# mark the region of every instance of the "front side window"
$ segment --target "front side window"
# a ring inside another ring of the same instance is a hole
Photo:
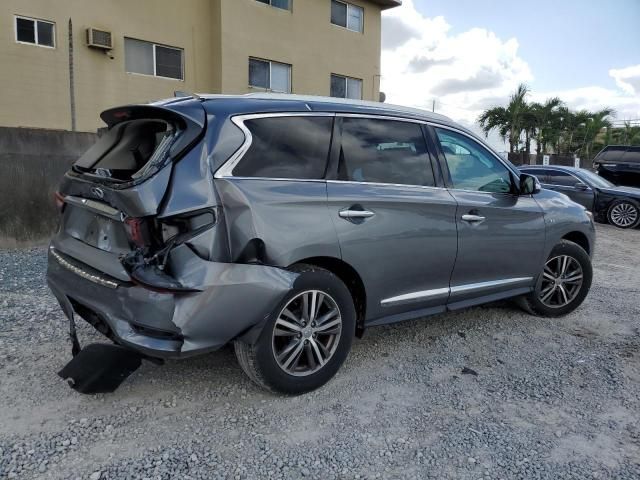
[[[276,8],[287,10],[290,10],[290,0],[257,0],[257,1],[265,4],[270,5]]]
[[[511,175],[507,167],[503,164],[485,148],[467,136],[449,130],[436,128],[438,138],[447,163],[454,189],[498,193],[509,193],[512,189]]]
[[[362,80],[359,79],[332,74],[331,79],[330,96],[339,98],[358,99],[358,100],[362,99]]]
[[[233,171],[233,176],[246,177],[279,178],[296,179],[323,179],[328,158],[333,122],[333,117],[291,116],[289,117],[272,117],[249,120],[243,122],[252,134],[252,144]]]
[[[427,186],[435,186],[434,176],[420,124],[411,122],[345,117],[343,121],[342,136],[338,179],[348,181]]]
[[[250,58],[249,61],[249,86],[254,87],[261,88],[275,92],[282,93],[291,93],[291,65],[272,61]]]
[[[364,12],[363,8],[352,4],[336,0],[332,0],[331,5],[331,23],[348,29],[354,31],[362,33],[363,31],[363,24]]]
[[[181,80],[184,80],[184,63],[183,59],[184,53],[183,49],[161,45],[150,42],[129,38],[125,38],[125,68],[127,72]]]
[[[548,183],[552,185],[563,186],[574,186],[579,180],[571,174],[558,170],[549,170],[548,177]]]
[[[16,41],[22,43],[27,43],[51,48],[55,47],[55,24],[52,22],[34,19],[26,17],[21,17],[15,16],[15,23]]]

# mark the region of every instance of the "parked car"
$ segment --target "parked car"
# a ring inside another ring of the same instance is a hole
[[[640,188],[617,186],[589,170],[585,169],[562,166],[522,166],[519,171],[537,176],[543,187],[563,193],[592,212],[596,220],[603,223],[609,223],[620,228],[633,228],[640,224]]]
[[[62,211],[60,227],[49,248],[47,281],[69,319],[76,359],[83,356],[75,334],[75,316],[84,318],[118,345],[152,359],[167,359],[206,353],[233,342],[240,365],[253,381],[269,389],[294,395],[314,389],[331,379],[345,360],[353,340],[367,328],[515,297],[532,314],[554,317],[569,313],[583,302],[591,286],[595,226],[584,207],[555,192],[541,189],[535,177],[518,171],[468,130],[440,115],[378,103],[289,95],[254,94],[172,99],[148,105],[118,107],[101,113],[109,129],[64,175],[57,198]],[[100,368],[105,362],[73,361],[74,366]]]
[[[609,145],[603,148],[596,156],[593,163],[593,169],[602,177],[617,185],[623,185],[635,187],[640,187],[640,145],[632,146]]]

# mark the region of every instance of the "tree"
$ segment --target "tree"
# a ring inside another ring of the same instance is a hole
[[[530,105],[530,110],[535,120],[535,131],[531,131],[535,137],[536,145],[536,153],[538,156],[547,151],[547,146],[552,143],[556,135],[555,131],[558,113],[558,109],[564,105],[562,101],[557,97],[553,97],[542,103],[535,102]]]
[[[510,152],[514,153],[519,146],[520,142],[520,137],[525,125],[525,114],[527,110],[526,96],[529,91],[525,84],[520,84],[516,90],[510,97],[509,104],[505,107],[495,107],[484,111],[479,117],[478,122],[486,137],[492,130],[496,130],[503,140],[508,140],[510,148]]]
[[[605,108],[596,112],[588,112],[588,115],[581,127],[584,132],[584,139],[578,150],[587,158],[591,158],[590,157],[594,143],[603,129],[611,127],[611,117],[615,116],[615,111],[610,108]]]

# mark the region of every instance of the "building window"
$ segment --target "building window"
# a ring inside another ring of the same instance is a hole
[[[55,48],[55,24],[52,22],[34,19],[32,18],[15,16],[15,22],[16,42],[32,44],[51,48]]]
[[[291,93],[291,65],[265,60],[249,58],[249,86],[254,87],[261,88],[275,92],[282,93]]]
[[[129,38],[125,38],[125,68],[127,72],[181,80],[184,80],[184,72],[183,49],[160,45],[153,43]]]
[[[258,2],[273,6],[273,7],[286,10],[290,10],[291,8],[291,0],[257,0]]]
[[[341,26],[350,30],[362,33],[363,31],[363,23],[364,11],[362,7],[361,7],[337,0],[332,0],[331,5],[331,22],[336,25]]]
[[[353,99],[362,99],[362,80],[359,79],[333,74],[331,76],[331,82],[330,95],[333,97]]]

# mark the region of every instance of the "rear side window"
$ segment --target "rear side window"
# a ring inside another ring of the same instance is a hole
[[[340,156],[339,180],[380,183],[427,186],[435,186],[434,176],[421,127],[418,123],[388,120],[356,118],[343,118],[342,145]]]
[[[330,144],[333,122],[333,117],[320,117],[292,116],[290,117],[274,117],[249,120],[243,122],[251,133],[252,142],[250,147],[233,171],[233,176],[250,177],[300,179],[324,179]]]

